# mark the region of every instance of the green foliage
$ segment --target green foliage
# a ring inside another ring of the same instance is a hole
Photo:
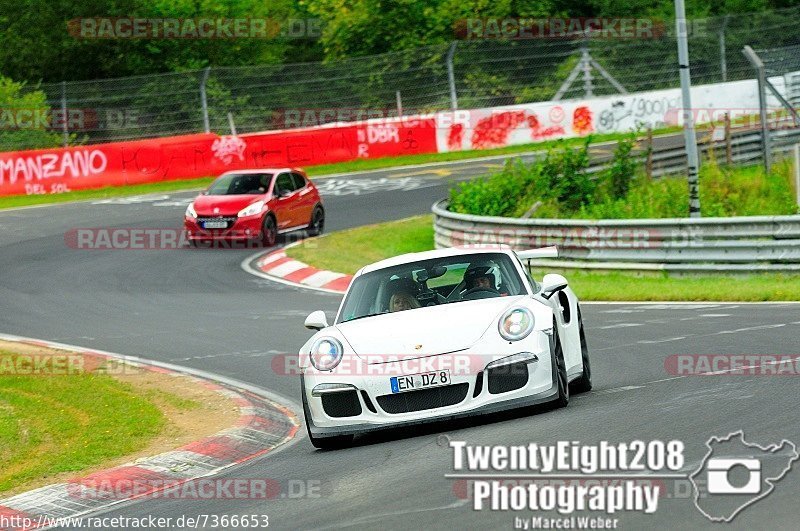
[[[630,155],[636,143],[636,133],[631,133],[628,137],[619,141],[614,151],[612,160],[610,165],[606,172],[605,178],[608,184],[609,192],[610,196],[615,199],[620,199],[625,197],[628,193],[631,182],[636,172],[637,166],[636,159]]]
[[[46,102],[46,95],[40,90],[27,90],[24,83],[15,82],[8,78],[0,76],[0,150],[5,146],[12,146],[16,149],[29,149],[51,147],[60,145],[63,141],[62,135],[44,126],[44,122],[33,121],[28,124],[27,120],[23,120],[23,113],[30,113],[35,117],[39,116],[45,117],[50,109]]]
[[[0,32],[3,36],[3,45],[0,49],[0,72],[15,79],[52,81],[92,79],[202,68],[206,66],[225,66],[327,60],[414,49],[420,46],[442,44],[454,40],[458,22],[470,18],[497,17],[628,17],[651,16],[670,21],[674,15],[673,0],[539,0],[535,2],[518,2],[514,0],[281,0],[87,0],[0,0]],[[80,17],[190,18],[194,17],[261,18],[280,20],[315,18],[319,20],[322,31],[321,40],[276,38],[270,39],[81,39],[69,34],[67,22]],[[687,15],[692,18],[755,11],[797,5],[797,0],[686,0]],[[709,38],[709,53],[716,53],[713,30]],[[732,54],[742,47],[736,41],[728,46]],[[697,47],[693,52],[700,53],[703,47]]]
[[[595,191],[596,186],[589,176],[586,171],[589,165],[588,148],[592,138],[588,136],[580,149],[572,149],[552,150],[548,152],[538,171],[546,181],[546,188],[543,197],[548,200],[553,199],[568,209],[573,210],[590,201]]]
[[[577,149],[570,148],[550,149],[544,159],[530,164],[509,160],[502,171],[481,179],[461,183],[450,190],[450,209],[456,212],[498,216],[508,216],[521,215],[539,201],[548,209],[557,211],[561,208],[574,210],[593,198],[596,186],[586,171],[589,161],[588,152],[589,138]],[[538,206],[536,211],[538,216],[542,206]]]
[[[543,160],[529,164],[509,162],[502,171],[489,176],[457,185],[450,190],[450,209],[455,212],[470,214],[515,217],[521,216],[538,203],[533,215],[540,218],[621,219],[686,217],[688,210],[688,191],[685,177],[666,177],[654,180],[649,179],[641,172],[640,163],[630,155],[635,140],[629,137],[619,141],[609,168],[591,179],[585,170],[588,160],[588,142],[580,149],[552,150]],[[700,175],[701,208],[704,217],[796,214],[792,164],[784,161],[774,165],[771,175],[765,175],[761,166],[720,168],[712,158],[702,165]]]
[[[530,166],[518,161],[509,160],[502,171],[489,177],[460,183],[450,190],[450,207],[454,212],[469,213],[479,213],[491,216],[504,216],[515,210],[519,203],[520,197],[526,197],[530,189],[541,189],[541,173],[530,171]]]
[[[162,0],[0,0],[0,33],[3,37],[3,44],[0,48],[0,71],[16,79],[53,81],[106,78],[204,68],[209,65],[230,66],[320,59],[316,40],[282,38],[180,39],[159,39],[131,38],[105,39],[81,38],[70,33],[67,22],[83,17],[134,18],[175,18],[188,19],[196,17],[285,20],[309,17],[308,13],[293,0]]]

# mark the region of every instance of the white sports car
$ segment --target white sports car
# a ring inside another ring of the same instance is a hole
[[[374,430],[489,413],[547,402],[566,407],[571,392],[589,391],[592,385],[588,353],[578,299],[562,275],[547,274],[540,285],[532,278],[520,260],[556,256],[555,247],[519,252],[496,247],[454,248],[402,255],[366,266],[356,273],[340,306],[334,323],[329,325],[323,312],[315,311],[305,320],[306,327],[317,331],[300,350],[302,400],[309,437],[318,449],[347,445],[355,435]]]

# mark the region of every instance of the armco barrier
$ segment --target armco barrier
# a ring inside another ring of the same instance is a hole
[[[43,150],[0,153],[0,195],[60,193],[71,190],[153,182],[217,175],[224,171],[251,168],[318,165],[367,158],[407,155],[436,152],[435,119],[423,119],[385,121],[379,124],[363,123],[230,136],[204,134]]]
[[[457,214],[447,210],[447,201],[443,200],[433,205],[435,244],[437,248],[476,244],[506,244],[516,249],[525,249],[556,245],[559,250],[559,259],[531,261],[533,266],[590,269],[660,270],[682,272],[724,271],[800,271],[800,216],[765,216],[722,218],[692,218],[608,220],[524,219]]]

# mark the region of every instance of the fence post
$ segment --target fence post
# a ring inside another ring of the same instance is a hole
[[[457,41],[453,41],[451,44],[446,57],[448,76],[448,80],[450,92],[451,106],[452,111],[458,110],[458,105],[456,87],[455,82],[453,61],[455,52],[456,51]]]
[[[232,136],[236,136],[237,134],[234,120],[232,112],[228,112],[227,115],[228,120],[231,133]]]
[[[63,147],[68,147],[69,141],[68,119],[67,114],[66,84],[66,82],[62,81],[61,86],[61,105],[62,121]]]
[[[771,172],[772,161],[771,144],[769,129],[767,112],[766,87],[766,77],[764,64],[758,56],[750,46],[745,46],[743,52],[757,73],[759,104],[762,139],[762,145],[765,170],[768,176]]]
[[[210,125],[207,101],[206,88],[207,81],[210,73],[210,67],[206,67],[203,72],[201,79],[200,89],[201,107],[203,120],[204,130],[205,133],[210,133]]]
[[[651,126],[648,126],[647,131],[647,146],[646,169],[646,174],[648,179],[653,179],[653,131]]]
[[[399,118],[402,118],[403,114],[402,101],[401,97],[401,93],[398,89],[396,92],[396,99],[397,113]]]
[[[726,48],[726,42],[725,31],[730,15],[726,15],[723,21],[723,23],[718,35],[719,35],[720,57],[720,63],[722,82],[727,82],[727,71]]]
[[[732,140],[731,123],[730,114],[726,112],[724,116],[725,122],[724,121],[725,132],[725,136],[726,158],[727,165],[732,165],[733,161],[732,156]]]
[[[691,82],[688,43],[688,31],[684,0],[675,0],[676,26],[678,53],[678,62],[681,85],[681,95],[683,110],[685,147],[687,155],[688,184],[689,194],[689,216],[693,218],[701,216],[699,189],[699,160],[693,111],[691,101]]]
[[[798,207],[800,207],[800,143],[794,145],[794,172],[795,178],[796,200]]]
[[[594,96],[593,91],[593,82],[591,70],[591,57],[589,50],[588,44],[585,40],[581,50],[581,60],[583,73],[584,89],[584,96],[587,100]]]

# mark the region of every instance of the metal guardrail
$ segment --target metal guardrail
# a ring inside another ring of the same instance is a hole
[[[754,163],[763,159],[762,135],[760,130],[748,129],[738,131],[734,129],[731,136],[732,163],[737,164],[743,164]],[[683,145],[676,147],[655,148],[653,152],[653,177],[685,173],[687,163],[685,150]],[[780,156],[787,156],[795,144],[800,143],[800,128],[785,128],[771,131],[772,152]],[[708,155],[709,150],[713,147],[717,160],[725,160],[726,144],[724,140],[710,142],[700,142],[698,146],[702,155]],[[587,170],[590,174],[606,170],[611,156],[592,162]],[[634,156],[638,162],[643,162],[645,158],[644,154],[638,153]]]
[[[589,269],[654,270],[681,272],[726,271],[730,272],[777,271],[800,271],[800,216],[764,216],[721,218],[689,218],[614,220],[523,219],[459,214],[447,211],[447,200],[433,204],[435,244],[437,248],[479,244],[506,244],[516,249],[527,249],[555,245],[559,248],[559,259],[531,260],[531,266]]]

